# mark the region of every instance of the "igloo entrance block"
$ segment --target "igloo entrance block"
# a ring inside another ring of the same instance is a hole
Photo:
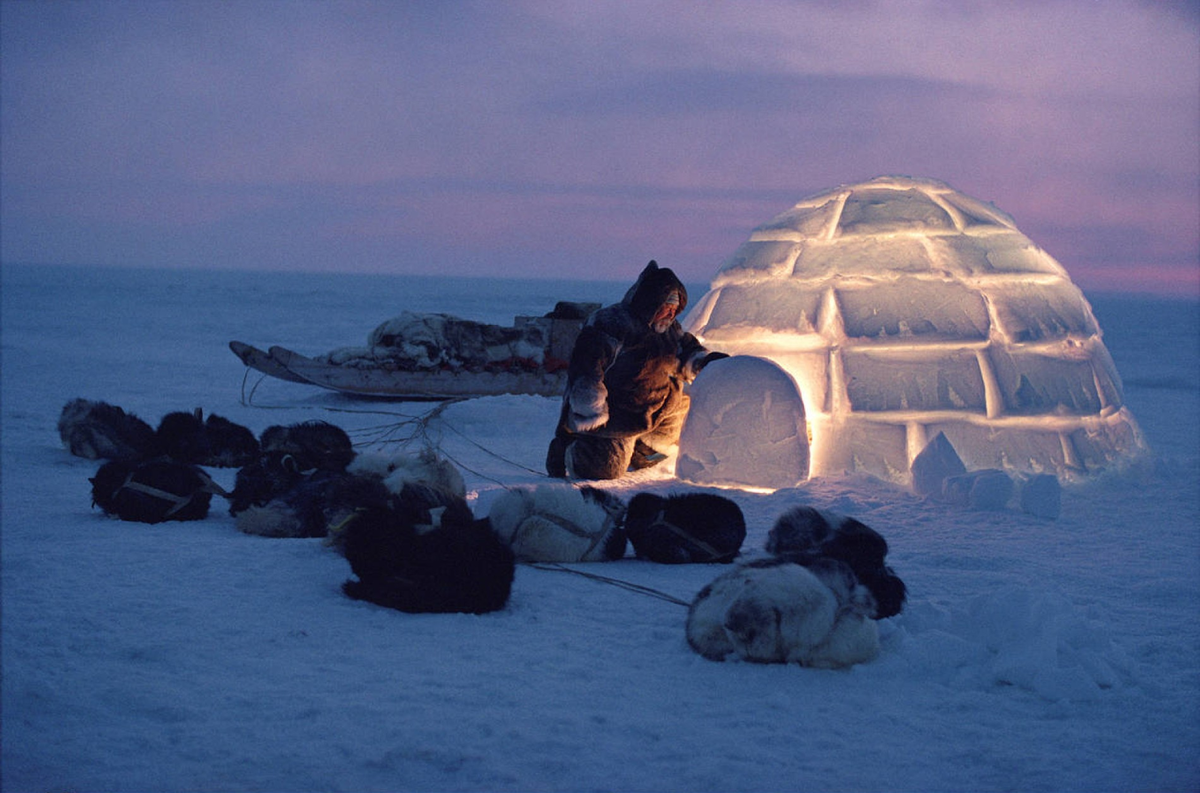
[[[808,478],[809,450],[804,404],[792,377],[772,361],[752,356],[735,356],[710,363],[690,386],[691,407],[680,440],[676,472],[678,478],[697,484],[777,489],[794,486]]]

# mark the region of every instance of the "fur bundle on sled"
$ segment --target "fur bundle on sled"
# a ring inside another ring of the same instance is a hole
[[[525,562],[567,562],[608,561],[623,558],[628,539],[622,525],[625,507],[621,499],[603,490],[590,487],[577,488],[566,484],[548,484],[529,489],[513,489],[500,496],[490,508],[487,519],[497,536],[512,548],[518,560]]]
[[[494,534],[486,520],[475,520],[465,499],[435,487],[408,482],[386,505],[360,508],[346,520],[340,534],[343,551],[357,580],[347,580],[342,589],[350,597],[408,613],[484,613],[502,609],[507,604],[516,567],[512,550]]]
[[[807,667],[842,668],[873,659],[879,652],[878,627],[870,617],[874,600],[844,563],[826,558],[805,567],[776,557],[738,565],[703,588],[690,605],[686,623],[686,637],[690,647],[705,658],[716,661],[735,659],[759,663],[795,663]]]
[[[848,565],[860,583],[868,589],[875,601],[872,616],[878,620],[900,614],[907,595],[906,585],[884,561],[888,551],[887,542],[878,532],[853,518],[800,505],[782,514],[769,532],[765,545],[767,552],[791,562],[808,566],[821,559],[835,559]]]
[[[105,513],[127,521],[155,523],[171,520],[181,521],[200,520],[208,515],[212,494],[222,492],[205,472],[196,466],[164,459],[142,462],[112,460],[104,463],[91,480],[93,505],[100,507]]]
[[[716,494],[702,493],[677,494],[664,497],[647,493],[638,493],[629,501],[624,521],[626,531],[637,557],[660,563],[729,563],[736,557],[746,536],[746,524],[740,507],[732,500]]]

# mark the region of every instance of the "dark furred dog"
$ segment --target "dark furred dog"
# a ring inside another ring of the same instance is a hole
[[[625,518],[625,529],[638,557],[661,563],[729,563],[736,557],[746,536],[746,524],[741,510],[735,502],[722,496],[706,493],[677,494],[665,497],[640,492],[630,500]]]
[[[256,459],[259,453],[259,442],[249,429],[218,415],[210,415],[204,420],[202,409],[197,408],[192,412],[177,411],[166,414],[160,422],[155,434],[160,450],[172,459],[182,462],[215,467],[237,467],[245,465]]]
[[[835,559],[847,564],[861,583],[871,592],[877,602],[873,618],[883,619],[900,613],[906,598],[906,586],[885,563],[888,546],[886,541],[879,533],[857,520],[846,516],[823,512],[811,507],[799,506],[781,515],[769,533],[765,546],[766,551],[789,561],[808,566],[821,559]]]
[[[343,473],[355,456],[349,436],[341,428],[323,421],[312,421],[287,426],[273,425],[263,431],[259,441],[260,450],[257,458],[243,465],[237,474],[231,497],[230,513],[235,516],[253,506],[264,507],[274,499],[281,497],[319,471]]]
[[[220,416],[210,415],[205,421],[202,409],[197,408],[192,412],[177,411],[165,414],[156,430],[136,416],[108,403],[76,399],[64,405],[57,427],[64,444],[72,454],[90,459],[140,461],[164,457],[184,463],[217,467],[235,467],[244,465],[257,457],[259,444],[251,431]]]
[[[475,521],[465,499],[419,485],[407,485],[388,507],[364,507],[346,521],[342,534],[344,553],[357,580],[348,580],[342,590],[352,598],[411,613],[484,613],[502,609],[508,601],[515,570],[514,556],[510,548],[496,537],[486,520]]]
[[[284,426],[274,425],[264,430],[259,439],[262,454],[276,453],[292,455],[297,470],[319,469],[329,471],[344,471],[355,456],[350,438],[344,430],[330,423],[318,420]]]
[[[329,544],[341,547],[337,534],[344,521],[361,507],[386,505],[391,494],[377,477],[356,475],[348,473],[316,470],[299,475],[286,490],[268,499],[265,503],[243,506],[235,512],[237,528],[244,533],[259,536],[281,538],[328,538]]]
[[[162,459],[138,463],[114,460],[105,463],[91,480],[93,503],[106,513],[128,521],[155,523],[171,520],[185,521],[202,519],[207,516],[214,487],[213,482],[196,466]]]
[[[57,427],[63,443],[72,455],[90,459],[134,461],[148,459],[159,455],[159,451],[154,428],[138,417],[106,402],[81,399],[70,400],[62,409]]]

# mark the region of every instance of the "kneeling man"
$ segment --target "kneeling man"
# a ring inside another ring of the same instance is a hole
[[[726,355],[707,351],[693,335],[683,331],[677,319],[687,306],[687,290],[671,270],[650,262],[620,302],[600,309],[591,316],[574,344],[560,419],[548,451],[546,465],[550,476],[577,479],[615,479],[627,472],[657,464],[677,444],[690,401],[682,388],[710,361]]]

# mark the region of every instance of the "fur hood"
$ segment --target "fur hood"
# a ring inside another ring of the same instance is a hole
[[[676,316],[682,316],[686,309],[688,300],[686,288],[670,268],[660,268],[654,260],[651,260],[625,295],[622,302],[639,322],[648,323],[673,292],[679,297],[679,308]]]

